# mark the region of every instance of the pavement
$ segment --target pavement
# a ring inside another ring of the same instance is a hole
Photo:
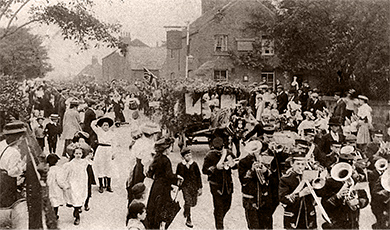
[[[127,125],[116,128],[115,135],[119,145],[116,157],[114,161],[115,167],[115,172],[112,179],[113,193],[106,192],[102,193],[97,193],[98,186],[93,186],[92,197],[90,201],[90,209],[88,212],[83,209],[81,216],[81,223],[77,226],[73,225],[73,209],[63,206],[59,208],[59,216],[58,225],[60,229],[126,229],[125,223],[126,217],[127,194],[125,188],[125,183],[130,171],[131,163],[134,159],[128,149],[128,145],[130,141],[130,129]],[[214,225],[213,208],[212,198],[206,176],[202,174],[203,194],[199,197],[197,206],[191,209],[194,229],[215,229]],[[233,176],[234,190],[231,209],[227,214],[224,221],[225,229],[248,229],[242,204],[241,187],[238,178],[238,172],[234,169]],[[361,210],[360,225],[360,229],[371,229],[371,224],[375,223],[375,218],[369,206]],[[208,150],[208,145],[198,145],[190,147],[193,153],[193,157],[201,169],[203,163],[203,159]],[[181,209],[169,229],[191,229],[185,226],[185,219],[183,215],[183,209]],[[274,214],[274,229],[283,229],[283,208],[280,204]],[[181,157],[178,146],[174,146],[174,151],[169,155],[175,172],[177,164],[181,161]],[[60,140],[57,152],[61,155],[64,142]],[[181,192],[178,197],[179,202],[182,208],[184,203]],[[324,221],[318,215],[318,210],[317,208],[318,224],[319,227]],[[150,179],[146,179],[145,183],[149,189],[152,182]],[[367,190],[368,187],[367,182],[359,185]]]

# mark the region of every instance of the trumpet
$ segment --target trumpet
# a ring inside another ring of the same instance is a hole
[[[254,155],[255,155],[257,163],[258,163],[255,168],[255,171],[261,185],[265,184],[268,185],[268,182],[266,180],[264,175],[262,171],[262,168],[265,167],[268,169],[268,168],[265,163],[266,162],[263,162],[262,158],[259,153],[255,153]]]
[[[388,167],[388,161],[386,159],[382,158],[380,159],[378,159],[375,163],[375,167],[376,169],[379,173],[381,175],[385,172]]]

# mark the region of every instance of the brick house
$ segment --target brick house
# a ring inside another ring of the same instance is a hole
[[[94,80],[93,79],[100,81],[98,80],[102,79],[102,66],[98,61],[97,57],[93,56],[92,59],[92,63],[83,68],[76,76],[76,80],[81,81],[88,81],[88,79]]]
[[[172,30],[167,32],[167,55],[166,62],[168,78],[185,77],[186,55],[188,52],[188,76],[205,79],[213,79],[216,81],[226,81],[239,82],[245,84],[266,81],[268,85],[275,88],[277,79],[283,84],[288,81],[288,77],[278,68],[278,61],[274,54],[273,43],[263,31],[253,31],[246,29],[246,23],[252,21],[251,12],[262,12],[265,16],[266,20],[273,20],[274,14],[259,0],[202,0],[202,15],[196,20],[189,25],[189,47],[187,47],[187,31],[178,31]],[[237,64],[231,54],[239,55],[252,50],[254,42],[262,45],[262,55],[266,64],[263,69],[250,69]]]
[[[145,67],[155,74],[157,76],[161,76],[164,70],[164,66],[166,55],[166,47],[161,46],[159,47],[150,47],[145,44],[141,41],[137,39],[131,41],[130,37],[123,38],[123,42],[128,45],[124,54],[120,49],[114,51],[102,59],[103,69],[103,81],[110,81],[114,79],[123,79],[127,80],[131,83],[143,80],[143,68]]]

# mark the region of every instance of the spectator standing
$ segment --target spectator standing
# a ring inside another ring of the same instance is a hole
[[[61,128],[58,122],[59,121],[59,117],[58,114],[51,114],[50,117],[50,121],[47,125],[46,123],[45,132],[45,133],[47,136],[48,143],[49,147],[49,153],[56,153],[57,142],[59,137],[61,133]]]
[[[78,101],[73,100],[69,102],[69,109],[67,109],[64,115],[63,126],[63,131],[62,136],[63,134],[63,139],[65,139],[64,149],[63,152],[63,156],[66,156],[66,150],[67,146],[71,143],[74,136],[76,132],[81,131],[81,121],[80,116],[78,110],[77,112]]]
[[[38,117],[36,118],[38,125],[33,128],[33,131],[36,139],[38,143],[41,148],[42,152],[44,150],[45,142],[45,135],[44,130],[45,132],[45,127],[43,126],[43,122],[45,118],[43,117]]]

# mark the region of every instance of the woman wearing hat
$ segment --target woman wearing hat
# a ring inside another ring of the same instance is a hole
[[[74,134],[79,131],[82,131],[81,126],[81,120],[79,112],[77,111],[77,107],[79,103],[76,101],[72,101],[71,100],[69,109],[67,109],[64,115],[63,126],[63,130],[62,135],[65,140],[63,155],[64,156],[66,156],[66,149],[67,147],[72,141]]]
[[[307,111],[306,111],[303,113],[305,117],[305,120],[302,121],[298,127],[298,135],[302,137],[304,137],[304,130],[307,129],[315,129],[315,125],[314,120],[315,118],[311,112]]]
[[[110,128],[115,123],[112,119],[108,117],[102,117],[102,118],[92,121],[91,126],[92,130],[97,134],[98,142],[98,146],[95,154],[94,163],[94,171],[99,181],[99,192],[103,194],[103,179],[105,178],[107,185],[107,192],[113,192],[111,186],[111,179],[113,166],[112,163],[114,159],[114,149],[113,151],[114,138],[115,136],[113,132]]]
[[[155,143],[155,148],[156,154],[147,174],[148,177],[153,178],[154,181],[150,191],[150,193],[147,205],[147,215],[146,219],[148,224],[148,229],[160,229],[161,226],[163,229],[167,229],[165,217],[160,215],[164,209],[166,209],[165,205],[172,201],[171,192],[171,185],[178,185],[181,181],[180,177],[174,174],[172,170],[172,165],[170,160],[168,157],[170,151],[167,151],[173,142],[172,138],[164,137]]]
[[[360,106],[358,109],[357,115],[359,119],[358,124],[357,142],[358,148],[363,149],[371,140],[370,133],[370,129],[372,126],[372,108],[367,104],[368,100],[367,96],[359,95],[358,98],[360,101]]]

